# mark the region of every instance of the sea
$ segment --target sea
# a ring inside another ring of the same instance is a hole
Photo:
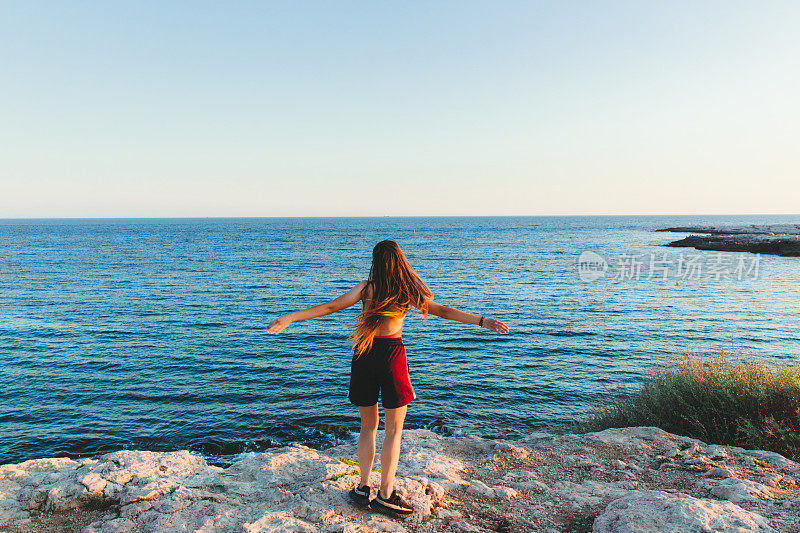
[[[514,439],[536,431],[549,431],[635,390],[655,364],[669,364],[680,352],[755,357],[772,362],[793,362],[800,353],[800,258],[717,252],[663,246],[685,235],[654,231],[669,226],[800,222],[800,216],[741,216],[471,217],[86,219],[4,219],[0,227],[0,464],[52,456],[91,457],[120,449],[169,450],[188,449],[221,466],[246,454],[296,442],[320,448],[356,439],[359,424],[358,411],[347,399],[351,351],[347,337],[359,310],[358,305],[329,316],[292,324],[279,335],[266,334],[266,326],[280,315],[331,300],[368,277],[372,248],[380,239],[395,239],[439,303],[506,322],[511,331],[503,336],[477,326],[409,313],[403,332],[416,399],[409,405],[405,428],[426,428],[445,434],[466,434]]]

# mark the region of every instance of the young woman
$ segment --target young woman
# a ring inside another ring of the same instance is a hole
[[[411,515],[414,509],[394,491],[394,479],[399,457],[401,436],[408,403],[416,398],[409,376],[409,369],[401,335],[405,317],[410,307],[418,309],[425,317],[428,313],[447,319],[481,326],[499,333],[508,333],[508,327],[498,320],[475,315],[436,303],[427,285],[418,277],[395,241],[386,239],[375,246],[368,280],[361,282],[345,294],[329,302],[279,317],[268,326],[268,333],[278,333],[294,322],[327,315],[349,307],[361,300],[362,308],[351,336],[354,350],[348,399],[360,409],[361,427],[358,448],[360,483],[350,494],[351,499],[358,503],[394,516],[405,517]],[[381,451],[381,483],[375,499],[370,501],[369,475],[374,461],[379,416],[377,403],[380,390],[385,416],[385,435]]]

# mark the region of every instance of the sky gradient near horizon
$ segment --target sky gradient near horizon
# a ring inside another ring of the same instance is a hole
[[[794,2],[403,2],[191,2],[56,2],[7,2],[2,5],[0,60],[0,217],[483,215],[800,213],[800,4]]]

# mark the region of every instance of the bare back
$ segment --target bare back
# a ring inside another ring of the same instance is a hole
[[[388,336],[397,337],[401,337],[404,320],[406,315],[404,315],[400,318],[390,318],[386,319],[381,323],[376,332],[376,336],[383,337]],[[369,309],[371,303],[373,292],[372,284],[367,283],[364,297],[362,301],[362,310]]]

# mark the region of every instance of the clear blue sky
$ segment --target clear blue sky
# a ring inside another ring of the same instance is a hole
[[[0,217],[591,214],[703,213],[798,213],[800,192],[800,3],[763,1],[667,2],[141,2],[19,2],[4,2],[0,14]]]

